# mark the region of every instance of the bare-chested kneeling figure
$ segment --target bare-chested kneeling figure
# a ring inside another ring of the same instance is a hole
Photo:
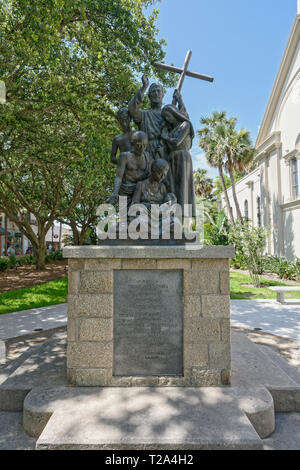
[[[118,200],[118,196],[127,196],[128,207],[130,204],[138,182],[147,179],[150,175],[152,160],[151,156],[145,152],[148,142],[147,135],[141,131],[137,131],[132,133],[131,141],[132,151],[121,153],[118,162],[113,192],[109,198],[109,202],[112,204],[116,204]]]

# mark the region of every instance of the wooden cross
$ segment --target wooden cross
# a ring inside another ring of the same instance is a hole
[[[197,73],[191,72],[187,70],[190,60],[192,53],[191,49],[187,53],[184,63],[183,67],[179,68],[161,63],[155,62],[154,65],[155,67],[172,72],[180,73],[180,77],[176,88],[180,93],[186,75],[194,78],[201,79],[206,81],[213,82],[215,78]]]

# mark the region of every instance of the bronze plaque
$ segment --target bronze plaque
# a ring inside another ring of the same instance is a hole
[[[115,270],[114,275],[114,368],[113,375],[118,376],[182,376],[183,369],[182,320],[183,316],[182,295],[182,270]]]

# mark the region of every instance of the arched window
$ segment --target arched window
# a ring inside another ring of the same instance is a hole
[[[293,198],[297,198],[299,194],[298,175],[298,162],[296,158],[293,158],[291,161],[291,166],[292,184],[292,194]]]
[[[248,204],[248,200],[245,200],[244,203],[244,217],[245,221],[248,221],[249,219]]]
[[[259,195],[257,198],[257,218],[258,226],[261,226],[261,201]]]

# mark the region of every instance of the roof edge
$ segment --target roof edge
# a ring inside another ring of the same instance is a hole
[[[262,144],[267,137],[267,132],[276,108],[277,103],[285,81],[285,79],[292,61],[300,38],[300,14],[297,14],[290,33],[287,45],[284,52],[283,56],[268,102],[262,121],[255,144],[255,148],[262,145]]]

